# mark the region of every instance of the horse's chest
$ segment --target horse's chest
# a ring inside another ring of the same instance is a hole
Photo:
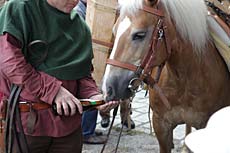
[[[166,121],[173,125],[176,125],[186,123],[193,126],[193,127],[200,128],[205,126],[206,121],[208,118],[207,114],[203,112],[199,112],[192,109],[194,108],[185,108],[178,106],[177,107],[173,107],[171,110],[163,112],[156,112],[156,114],[154,114],[161,118],[162,118],[162,120]]]

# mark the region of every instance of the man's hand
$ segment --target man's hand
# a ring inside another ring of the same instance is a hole
[[[112,108],[113,109],[118,106],[119,102],[117,101],[109,101],[111,102],[106,102],[105,104],[95,107],[100,111],[105,112],[109,112]]]
[[[78,108],[79,113],[82,114],[83,110],[82,106],[79,100],[71,94],[68,90],[63,87],[61,87],[54,100],[54,103],[56,103],[57,111],[58,114],[61,115],[69,116],[69,115],[73,116],[76,112],[76,109]],[[64,114],[62,114],[62,107],[64,111]],[[76,107],[77,105],[77,108]]]
[[[100,111],[104,112],[108,112],[109,111],[117,106],[118,106],[119,102],[117,101],[109,101],[111,102],[107,102],[104,104],[96,107],[96,109],[98,109]],[[103,100],[103,95],[101,94],[97,95],[95,95],[91,97],[90,98],[90,99],[97,100]]]

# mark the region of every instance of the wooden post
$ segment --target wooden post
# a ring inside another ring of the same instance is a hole
[[[112,29],[117,17],[117,8],[118,4],[117,0],[88,0],[87,2],[86,21],[91,30],[93,39],[96,40],[107,43],[113,43],[113,40]],[[111,48],[107,46],[97,42],[94,42],[93,44],[94,58],[93,62],[94,66],[94,71],[93,76],[96,82],[99,87],[101,86],[101,81],[105,70],[106,62],[107,59],[111,51]]]

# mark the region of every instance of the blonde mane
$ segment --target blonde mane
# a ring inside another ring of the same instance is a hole
[[[165,8],[168,15],[169,15],[176,25],[176,28],[178,32],[182,37],[185,41],[186,40],[190,41],[193,46],[196,50],[200,52],[201,51],[205,48],[207,41],[209,37],[207,24],[206,19],[207,13],[207,9],[204,0],[160,0],[160,1],[163,5]],[[135,15],[135,11],[136,12],[143,7],[144,0],[119,0],[119,4],[121,5],[121,15],[123,15],[127,13]]]

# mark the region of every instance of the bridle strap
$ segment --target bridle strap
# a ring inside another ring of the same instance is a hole
[[[164,17],[164,13],[161,11],[157,9],[153,9],[153,8],[147,6],[143,6],[142,10],[144,11],[152,14],[160,17]]]
[[[168,110],[172,109],[171,108],[171,106],[167,98],[160,87],[158,86],[158,82],[160,78],[160,76],[165,65],[165,63],[161,64],[163,65],[158,66],[158,70],[156,74],[155,78],[150,77],[152,76],[144,77],[144,75],[140,76],[144,78],[140,78],[143,79],[146,83],[147,84],[157,92],[164,105],[165,105]]]
[[[132,64],[127,63],[112,59],[107,59],[107,62],[106,63],[114,66],[122,68],[133,71],[135,72],[137,69],[139,67]]]
[[[147,56],[145,56],[141,64],[141,67],[145,69],[144,70],[143,74],[148,77],[151,77],[149,76],[151,72],[154,65],[154,60],[156,55],[155,54],[158,47],[160,41],[163,39],[164,41],[167,53],[167,59],[166,57],[165,61],[170,57],[171,53],[171,46],[168,35],[167,26],[165,26],[164,19],[163,20],[164,15],[162,16],[159,15],[158,17],[158,21],[154,29],[152,36],[152,40],[151,45],[147,54]],[[156,9],[152,9],[152,10],[156,11]],[[146,7],[149,9],[151,9],[152,8]],[[161,5],[158,6],[161,8]],[[158,9],[157,11],[159,11]],[[165,63],[164,61],[163,63]]]
[[[161,28],[163,24],[163,23],[162,19],[159,19],[155,29],[154,28],[154,32],[152,36],[152,40],[151,45],[148,52],[147,56],[143,59],[141,66],[142,67],[144,68],[144,74],[146,74],[150,75],[151,71],[152,71],[155,55],[155,50],[157,49],[159,41],[158,39],[159,39],[158,33]]]
[[[149,61],[149,57],[151,57],[152,52],[153,54],[154,48],[154,44],[152,43],[156,42],[157,38],[158,29],[158,25],[157,23],[156,28],[154,28],[154,30],[152,34],[152,39],[151,43],[149,47],[149,51],[148,52],[144,57],[141,64],[141,68],[143,68],[144,70],[144,68],[148,62]]]
[[[113,113],[112,121],[109,128],[106,138],[106,140],[102,148],[100,153],[103,153],[109,138],[110,134],[111,133],[115,118],[116,117],[119,105],[118,106],[114,108]]]

